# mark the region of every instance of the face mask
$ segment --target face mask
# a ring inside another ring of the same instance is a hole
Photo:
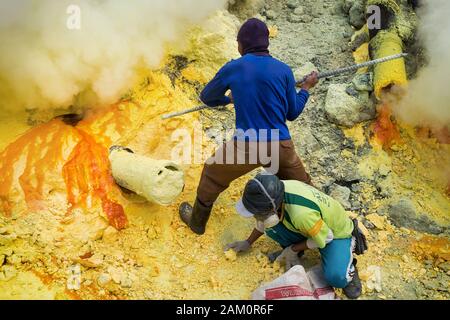
[[[280,223],[280,219],[278,216],[277,211],[277,207],[275,203],[275,201],[269,194],[263,185],[259,180],[255,179],[252,179],[260,185],[261,189],[265,194],[270,201],[273,207],[273,212],[269,217],[264,220],[264,227],[265,229],[269,229],[274,227]]]
[[[264,221],[264,227],[265,229],[269,229],[274,227],[280,223],[280,219],[277,214],[276,216],[275,214],[270,216],[265,220]]]

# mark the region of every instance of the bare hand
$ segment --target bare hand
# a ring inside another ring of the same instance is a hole
[[[302,89],[309,90],[317,85],[319,81],[318,77],[318,73],[315,71],[311,73],[302,84]]]

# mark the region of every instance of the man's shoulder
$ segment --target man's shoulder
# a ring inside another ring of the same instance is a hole
[[[237,65],[238,65],[245,62],[245,60],[246,56],[241,56],[243,57],[233,58],[235,59],[231,59],[225,64],[228,65],[232,65],[230,66]]]
[[[256,56],[251,54],[248,54],[241,57],[235,59],[231,59],[226,65],[237,65],[250,62],[251,61],[260,61],[261,57]],[[275,64],[287,70],[292,70],[291,67],[284,62],[272,56],[266,56],[268,57],[263,57],[264,59],[263,61],[273,64]]]
[[[283,181],[285,185],[285,203],[295,207],[302,207],[304,211],[305,207],[306,208],[323,214],[330,211],[330,210],[335,213],[340,212],[345,213],[345,210],[339,202],[333,198],[321,191],[309,185],[299,181],[292,180],[290,181]]]
[[[285,67],[283,68],[291,69],[286,63],[272,56],[271,59],[273,62],[274,63],[275,63],[280,64],[278,65]]]
[[[292,70],[290,66],[284,62],[276,58],[272,57],[271,56],[270,62],[274,65],[280,70],[284,71],[286,73],[292,73]]]
[[[285,204],[294,208],[302,208],[303,211],[307,210],[321,213],[321,208],[317,197],[321,194],[321,192],[309,185],[305,183],[299,181],[293,180],[283,181],[285,188],[285,196],[284,198]]]
[[[287,193],[301,196],[301,195],[305,196],[306,194],[310,192],[310,188],[312,188],[311,186],[303,182],[296,180],[283,180],[283,182],[285,186],[285,192]]]
[[[222,71],[232,71],[240,68],[245,61],[244,62],[243,57],[239,57],[241,58],[232,59],[227,62],[222,68]]]

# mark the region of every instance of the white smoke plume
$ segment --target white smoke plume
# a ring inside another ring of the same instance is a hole
[[[142,65],[152,68],[158,66],[164,56],[166,44],[181,43],[187,35],[189,25],[200,23],[215,10],[225,8],[226,0],[28,0],[0,0],[0,110],[10,110],[28,108],[49,108],[70,106],[81,94],[93,97],[95,102],[102,104],[114,102],[132,85],[136,67]]]
[[[397,116],[404,121],[414,125],[423,125],[436,128],[441,128],[446,126],[450,126],[450,15],[450,1],[446,0],[429,0],[421,2],[424,4],[419,13],[420,18],[419,37],[426,49],[429,60],[429,64],[419,72],[418,77],[410,82],[407,94],[401,102],[400,105],[393,109]]]

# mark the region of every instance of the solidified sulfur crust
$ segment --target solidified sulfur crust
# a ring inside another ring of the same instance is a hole
[[[111,151],[109,158],[111,162],[112,174],[118,184],[134,192],[152,202],[163,205],[170,205],[181,193],[184,186],[184,174],[180,167],[171,161],[160,160],[156,160],[129,152],[120,150]]]
[[[383,90],[395,85],[400,86],[406,85],[408,81],[407,80],[406,69],[404,59],[398,59],[377,65],[374,69],[374,89],[376,97],[380,100]],[[375,38],[372,39],[370,45],[371,46],[372,58],[377,59],[392,55],[398,54],[403,52],[403,46],[402,41],[396,33],[389,31],[380,31]]]

